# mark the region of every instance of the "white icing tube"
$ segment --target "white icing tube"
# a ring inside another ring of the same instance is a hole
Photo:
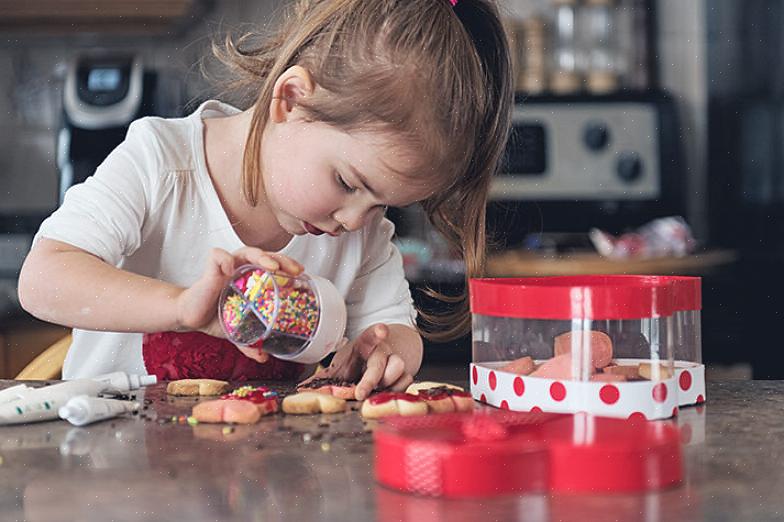
[[[109,393],[122,393],[138,389],[143,386],[151,385],[157,383],[157,377],[154,375],[146,375],[128,374],[121,371],[118,371],[90,378],[93,380],[98,381],[106,384],[107,386],[104,392]]]
[[[0,392],[0,404],[3,404],[14,401],[19,399],[34,389],[24,384],[19,384],[14,386],[4,389]]]
[[[136,411],[140,408],[139,402],[111,399],[107,399],[82,395],[70,399],[64,406],[60,407],[58,413],[60,418],[64,419],[77,426],[81,426],[102,420],[112,418],[124,413]]]
[[[0,405],[0,425],[15,424],[48,420],[57,418],[58,409],[66,403],[70,398],[80,395],[96,396],[105,390],[107,385],[101,382],[90,379],[77,379],[35,389],[23,395],[20,399]]]

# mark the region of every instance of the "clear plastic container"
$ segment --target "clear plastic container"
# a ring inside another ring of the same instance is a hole
[[[674,312],[672,318],[672,326],[674,341],[674,360],[679,361],[702,363],[701,318],[702,301],[701,296],[701,277],[672,276],[668,278],[674,284]]]
[[[671,279],[653,276],[614,276],[610,275],[500,279],[473,279],[470,284],[473,339],[472,392],[476,386],[475,397],[503,408],[563,412],[585,411],[623,417],[638,413],[647,418],[666,418],[676,412],[678,391],[675,383],[673,321],[673,284]]]
[[[316,363],[336,349],[344,334],[346,323],[346,310],[343,298],[331,282],[323,278],[304,274],[294,277],[269,272],[259,266],[247,265],[238,269],[220,296],[219,313],[222,327],[228,339],[238,345],[258,347],[278,358],[304,363]]]

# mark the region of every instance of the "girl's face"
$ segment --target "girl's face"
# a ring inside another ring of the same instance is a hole
[[[411,153],[395,146],[393,136],[376,133],[355,133],[350,135],[326,124],[296,119],[270,125],[265,131],[261,151],[262,179],[266,200],[283,229],[294,235],[329,233],[336,236],[343,232],[360,229],[375,212],[383,212],[384,206],[405,206],[429,197],[433,190],[426,180],[404,175],[411,172],[414,164]]]

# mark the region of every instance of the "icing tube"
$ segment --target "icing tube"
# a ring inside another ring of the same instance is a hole
[[[16,424],[48,420],[57,418],[58,409],[66,403],[70,398],[80,395],[96,396],[107,388],[106,384],[92,379],[77,379],[35,389],[23,395],[20,399],[0,405],[0,425]]]
[[[142,375],[130,374],[120,371],[110,373],[89,378],[103,383],[107,386],[103,392],[110,393],[122,393],[138,389],[141,387],[157,383],[157,376],[153,375]]]
[[[85,395],[81,395],[70,399],[64,406],[60,407],[58,413],[60,418],[64,419],[77,426],[82,426],[95,422],[115,417],[123,413],[137,411],[140,406],[138,402],[92,397]]]
[[[17,400],[24,396],[34,389],[24,384],[19,384],[14,386],[4,389],[0,393],[0,404],[3,404]]]

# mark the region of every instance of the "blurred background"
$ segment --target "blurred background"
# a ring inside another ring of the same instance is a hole
[[[784,53],[784,4],[776,0],[500,0],[504,23],[513,49],[517,95],[512,136],[488,206],[489,226],[495,240],[489,251],[488,272],[495,276],[607,273],[687,274],[703,276],[703,354],[710,378],[784,378],[784,358],[771,344],[781,326],[782,300],[777,281],[784,258],[784,128],[784,73],[779,65]],[[0,377],[11,378],[67,330],[32,319],[19,308],[15,292],[17,274],[40,222],[57,207],[63,191],[84,180],[122,139],[130,121],[146,115],[183,116],[220,91],[202,75],[202,57],[210,55],[210,43],[228,32],[265,29],[274,23],[285,0],[215,0],[0,0],[0,215]],[[441,308],[421,291],[427,287],[451,294],[462,292],[463,267],[427,225],[419,209],[390,209],[417,302],[433,312]],[[466,362],[471,358],[468,336],[451,343],[426,345],[425,363]]]

